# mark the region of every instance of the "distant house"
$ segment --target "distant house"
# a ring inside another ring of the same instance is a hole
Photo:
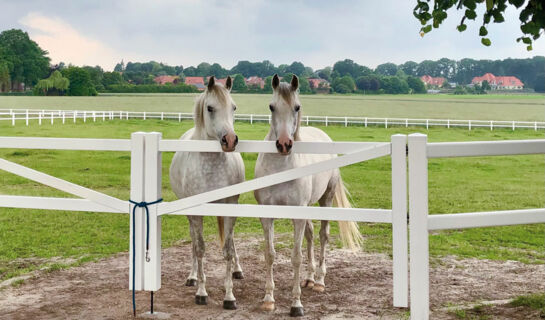
[[[308,79],[310,87],[313,91],[314,91],[318,93],[328,93],[330,88],[330,85],[328,81],[324,79],[318,78],[310,78]]]
[[[496,76],[490,73],[487,73],[480,77],[474,77],[471,83],[474,85],[477,84],[482,85],[483,81],[487,81],[489,84],[492,90],[523,90],[524,84],[519,79],[513,76]]]
[[[251,76],[253,77],[246,78],[245,81],[246,84],[248,88],[256,88],[263,89],[265,83],[263,78],[255,76]]]
[[[185,77],[185,81],[184,83],[186,84],[196,86],[199,91],[203,91],[205,88],[204,81],[203,77]]]
[[[446,79],[442,77],[432,77],[428,75],[425,75],[420,77],[420,79],[429,87],[442,87]]]
[[[220,83],[225,86],[227,78],[220,78],[222,79],[215,78],[215,83]],[[207,78],[207,82],[209,81],[210,77],[209,75]]]
[[[154,78],[154,82],[157,84],[162,85],[169,83],[177,84],[179,81],[181,79],[177,76],[172,76],[165,75],[161,76],[158,76]]]

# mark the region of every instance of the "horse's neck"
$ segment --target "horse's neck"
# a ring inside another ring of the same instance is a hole
[[[195,131],[193,133],[189,138],[189,140],[215,140],[214,138],[210,137],[206,134],[206,130],[203,128],[199,128],[195,127]],[[199,152],[198,155],[202,157],[208,159],[205,161],[213,161],[217,159],[225,159],[226,155],[222,152]]]

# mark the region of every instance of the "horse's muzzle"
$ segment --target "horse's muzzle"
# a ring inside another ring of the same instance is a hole
[[[279,138],[281,139],[276,140],[276,147],[278,151],[281,155],[289,155],[291,151],[293,144],[293,140],[291,139],[285,139]]]
[[[226,152],[232,152],[236,149],[235,148],[238,143],[238,136],[235,134],[227,134],[222,137],[222,138],[220,143],[223,151]]]

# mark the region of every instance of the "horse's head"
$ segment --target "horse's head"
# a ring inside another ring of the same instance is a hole
[[[220,143],[224,152],[231,152],[235,150],[235,147],[238,143],[238,137],[235,133],[233,124],[234,120],[234,113],[236,109],[236,105],[231,97],[230,92],[232,85],[232,79],[228,76],[224,87],[221,83],[216,83],[215,79],[212,75],[209,80],[207,87],[197,100],[195,111],[195,128],[202,138],[210,139],[212,140],[217,139]]]
[[[280,154],[285,155],[289,155],[293,144],[294,140],[298,140],[299,125],[301,116],[301,104],[299,100],[298,93],[299,80],[295,74],[292,78],[290,83],[282,82],[281,84],[279,77],[275,74],[272,80],[273,95],[269,107],[271,111],[271,130],[272,138],[276,138],[276,147]]]

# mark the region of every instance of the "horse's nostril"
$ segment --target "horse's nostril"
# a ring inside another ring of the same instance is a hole
[[[280,140],[276,140],[276,146],[277,150],[282,151],[283,148],[279,141]]]
[[[227,144],[226,136],[223,136],[221,140],[222,143]]]
[[[289,145],[288,143],[285,144],[286,150],[287,151],[289,152],[290,151],[292,147],[292,143],[290,141]]]
[[[234,141],[235,147],[237,145],[239,140],[237,135],[235,135],[235,143]]]

